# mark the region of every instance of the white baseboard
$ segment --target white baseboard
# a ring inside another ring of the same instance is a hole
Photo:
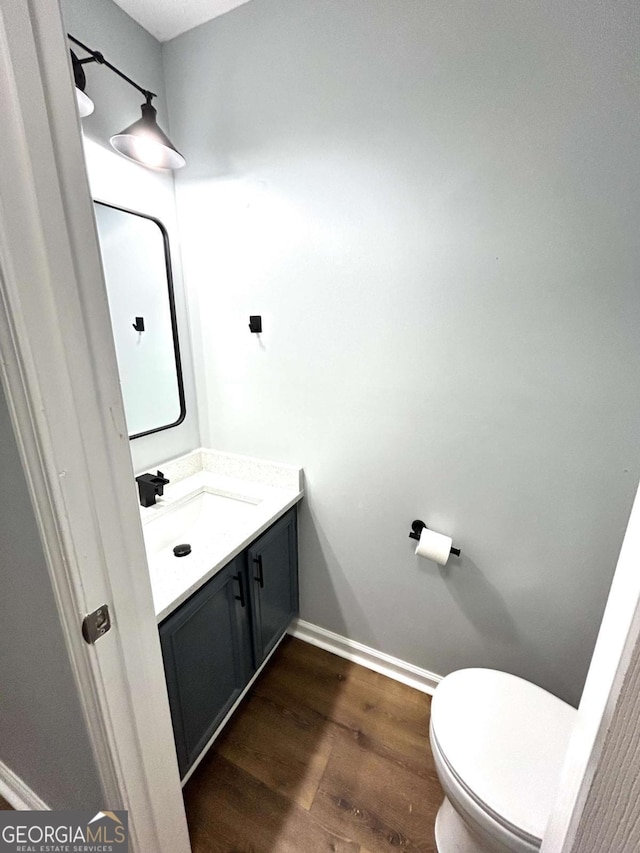
[[[17,810],[50,810],[50,807],[19,777],[0,760],[0,795],[11,805]]]
[[[377,672],[425,693],[432,694],[443,676],[441,676],[337,634],[303,620],[297,619],[292,624],[288,631],[292,636]]]

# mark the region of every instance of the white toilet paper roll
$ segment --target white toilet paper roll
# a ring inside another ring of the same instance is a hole
[[[449,537],[424,527],[421,532],[419,541],[415,551],[416,555],[432,560],[443,566],[447,563],[450,553],[452,545],[452,539]]]

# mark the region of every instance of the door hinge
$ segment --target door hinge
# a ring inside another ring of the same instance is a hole
[[[96,641],[110,630],[111,623],[108,605],[103,604],[93,612],[85,616],[82,623],[82,633],[85,640],[88,644],[94,644]]]

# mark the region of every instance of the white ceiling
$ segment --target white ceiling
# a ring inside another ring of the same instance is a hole
[[[247,0],[114,0],[121,8],[161,42],[167,41],[184,32],[249,1]]]

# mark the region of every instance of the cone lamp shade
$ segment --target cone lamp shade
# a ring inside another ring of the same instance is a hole
[[[85,92],[86,84],[86,77],[82,64],[74,52],[70,51],[72,58],[72,63],[75,86],[75,93],[79,115],[82,119],[94,112],[94,103]]]
[[[127,158],[150,168],[162,170],[175,170],[183,167],[186,162],[184,158],[157,124],[156,111],[149,101],[141,106],[142,117],[121,132],[111,137],[110,143],[116,151]]]

